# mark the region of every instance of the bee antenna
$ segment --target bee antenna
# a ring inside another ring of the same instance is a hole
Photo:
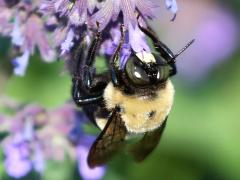
[[[181,54],[190,46],[195,42],[195,39],[192,39],[189,43],[176,54],[174,55],[174,59],[175,59]]]

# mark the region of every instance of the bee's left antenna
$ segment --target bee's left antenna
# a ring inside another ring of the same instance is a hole
[[[175,59],[181,54],[190,46],[195,42],[195,39],[192,39],[187,45],[176,54],[174,55],[174,59]]]

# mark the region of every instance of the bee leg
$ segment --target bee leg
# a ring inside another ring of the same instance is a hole
[[[105,74],[97,75],[93,78],[95,79],[76,79],[78,78],[73,79],[72,91],[72,95],[73,99],[78,106],[85,105],[91,103],[97,103],[102,101],[103,99],[103,92],[106,86],[110,79],[107,73]],[[89,83],[89,85],[87,87],[83,84],[85,83]],[[85,82],[88,81],[90,82]]]
[[[151,38],[153,42],[156,49],[164,59],[166,59],[168,63],[172,68],[170,72],[170,76],[176,75],[177,71],[175,63],[175,56],[171,50],[163,43],[160,41],[155,33],[149,26],[146,28],[142,27],[139,23],[139,27],[147,36]]]
[[[97,21],[97,34],[96,32],[95,38],[91,44],[89,49],[88,52],[86,59],[85,66],[90,67],[92,67],[95,61],[96,53],[99,47],[101,39],[102,39],[102,34],[100,30],[99,32],[99,24]]]
[[[91,95],[93,96],[88,95],[84,96],[82,95],[80,90],[78,89],[74,89],[73,87],[72,92],[72,96],[74,101],[77,106],[88,105],[86,104],[95,103],[99,101],[102,101],[103,99],[102,95]]]
[[[109,78],[107,74],[103,74],[97,75],[95,74],[95,70],[93,67],[95,61],[96,55],[101,39],[101,32],[98,30],[94,39],[89,48],[89,50],[86,56],[84,57],[81,56],[81,59],[78,59],[79,69],[80,69],[78,73],[73,78],[72,92],[72,96],[76,104],[79,106],[91,103],[102,101],[103,99],[102,95],[104,90],[106,86],[109,81]],[[83,62],[82,64],[79,62]]]
[[[175,56],[171,50],[162,42],[160,41],[154,31],[148,26],[147,27],[147,28],[144,27],[139,24],[139,28],[153,41],[154,45],[154,46],[156,49],[164,59],[168,60],[167,61],[170,65],[175,63]]]
[[[100,43],[102,34],[98,29],[94,40],[90,46],[86,59],[85,65],[83,66],[82,73],[82,77],[83,87],[85,91],[91,94],[102,94],[104,89],[109,81],[109,79],[106,74],[96,75],[95,72],[95,68],[93,67],[95,62],[97,50],[98,50]],[[99,25],[97,22],[97,26],[99,27]]]
[[[117,65],[117,60],[118,62],[120,58],[120,54],[122,47],[122,46],[124,42],[125,34],[124,26],[122,23],[121,28],[121,37],[118,45],[113,56],[110,60],[110,64],[111,76],[112,81],[115,86],[119,86],[120,84],[120,74],[121,74],[118,66]]]

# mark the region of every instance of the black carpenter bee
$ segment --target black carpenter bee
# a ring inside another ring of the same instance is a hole
[[[76,104],[80,106],[93,123],[99,127],[102,131],[91,147],[88,157],[88,163],[91,168],[105,163],[124,146],[126,137],[132,134],[139,134],[144,135],[142,139],[130,148],[130,152],[137,161],[141,161],[154,150],[159,142],[167,121],[167,118],[172,106],[174,98],[174,86],[168,78],[176,74],[175,58],[179,55],[192,44],[194,40],[190,41],[180,52],[174,55],[170,49],[158,39],[154,32],[149,28],[145,28],[139,25],[139,28],[152,40],[157,53],[150,53],[144,52],[138,53],[132,52],[124,68],[120,70],[119,65],[120,53],[124,40],[124,27],[122,24],[121,29],[121,38],[114,54],[110,59],[108,72],[100,74],[96,74],[94,68],[94,64],[97,51],[101,41],[102,34],[99,30],[86,53],[86,44],[81,44],[77,51],[79,55],[76,57],[77,65],[77,69],[73,76],[72,97]]]

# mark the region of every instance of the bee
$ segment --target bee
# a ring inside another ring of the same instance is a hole
[[[123,148],[127,137],[136,134],[143,135],[142,139],[130,147],[130,152],[136,161],[142,161],[155,149],[161,138],[163,132],[166,125],[167,119],[174,101],[174,86],[169,78],[177,73],[175,62],[176,58],[192,44],[194,40],[190,41],[179,53],[175,54],[163,43],[162,43],[150,28],[145,28],[139,25],[139,27],[152,41],[157,53],[142,52],[138,53],[132,52],[123,69],[119,67],[120,53],[124,40],[124,24],[121,27],[121,38],[113,56],[109,60],[109,71],[99,74],[95,73],[94,63],[96,58],[97,51],[101,41],[102,33],[97,31],[95,38],[89,47],[88,53],[85,53],[86,49],[86,45],[81,45],[77,51],[80,55],[76,57],[78,62],[77,69],[72,78],[72,97],[76,104],[81,107],[92,122],[102,130],[90,149],[88,157],[88,163],[91,168],[102,165]]]

